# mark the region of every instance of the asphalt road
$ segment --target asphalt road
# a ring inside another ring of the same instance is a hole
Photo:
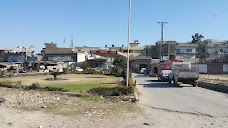
[[[169,82],[162,82],[158,81],[156,77],[152,77],[146,76],[139,74],[133,74],[133,78],[137,81],[137,89],[138,87],[140,93],[139,98],[139,103],[143,105],[151,107],[155,109],[159,109],[169,111],[184,113],[194,114],[205,115],[215,117],[228,117],[228,94],[218,92],[198,87],[193,87],[192,85],[184,84],[180,84],[180,86],[175,86],[172,84],[167,83]]]

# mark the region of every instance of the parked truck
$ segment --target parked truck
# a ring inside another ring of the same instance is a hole
[[[161,61],[157,64],[153,64],[151,67],[151,76],[157,76],[158,78],[158,80],[163,81],[168,81],[169,79],[169,77],[168,77],[171,72],[172,72],[171,70],[171,66],[173,62],[182,62],[184,61],[176,60],[165,60]],[[156,68],[156,73],[154,72],[155,70]]]
[[[183,82],[185,84],[192,84],[195,88],[198,84],[198,81],[197,81],[199,78],[199,67],[198,69],[197,65],[193,65],[189,62],[173,62],[171,66],[171,68],[172,72],[170,73],[168,77],[169,77],[169,83],[172,83],[173,80],[173,84],[177,84],[177,82]]]

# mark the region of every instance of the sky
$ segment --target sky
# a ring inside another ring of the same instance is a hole
[[[0,0],[0,48],[15,48],[18,46],[34,46],[37,53],[44,47],[44,43],[54,42],[59,47],[70,47],[70,42],[72,35],[74,40],[74,46],[82,46],[101,47],[114,45],[117,46],[127,45],[128,41],[128,4],[129,0]],[[164,33],[163,31],[164,40],[174,40],[178,42],[188,42],[192,40],[191,36],[198,32],[203,35],[205,39],[209,39],[228,40],[228,0],[131,0],[130,34],[130,41],[139,40],[141,46],[148,45],[152,45],[161,39],[161,25],[156,22],[169,22],[164,25]],[[63,43],[65,38],[66,42]]]

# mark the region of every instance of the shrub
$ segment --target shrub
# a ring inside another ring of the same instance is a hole
[[[88,68],[85,72],[85,73],[92,74],[100,74],[102,72],[100,71],[92,68]]]
[[[112,68],[111,73],[112,74],[118,77],[122,76],[122,71],[124,70],[120,67],[116,66]]]
[[[9,80],[5,80],[1,82],[0,81],[0,85],[1,87],[14,88],[19,88],[19,87],[22,83],[22,81],[20,81],[14,82]]]
[[[21,85],[22,83],[22,81],[18,81],[17,80],[16,85]]]
[[[121,76],[122,76],[124,80],[126,80],[127,74],[127,69],[126,69],[121,72]],[[132,76],[132,72],[133,71],[129,70],[129,78],[133,77]]]
[[[134,80],[130,77],[128,81],[128,86],[132,86],[131,87],[135,86],[135,84]]]
[[[7,80],[3,80],[5,81],[0,82],[0,86],[4,87],[8,87],[13,84],[13,81]]]
[[[42,88],[42,90],[47,91],[59,91],[66,92],[69,91],[62,88],[54,87],[48,86],[44,86],[46,87]]]
[[[63,68],[63,72],[64,74],[68,74],[69,73],[69,69],[67,68]]]
[[[3,78],[7,77],[8,73],[7,75],[8,71],[7,70],[3,70],[2,72],[2,76]]]
[[[12,88],[16,88],[26,90],[37,90],[52,91],[60,91],[65,92],[69,91],[62,88],[48,86],[42,87],[37,83],[31,83],[33,84],[29,86],[23,85],[20,84],[23,82],[19,81],[18,81],[15,83],[11,81],[7,80],[0,82],[0,86],[3,87]]]
[[[88,60],[87,60],[85,61],[84,61],[82,65],[82,69],[85,70],[89,67]]]
[[[41,86],[37,83],[31,83],[33,84],[29,86],[25,86],[25,88],[23,89],[28,90],[36,90],[41,89]]]
[[[104,87],[94,88],[89,90],[88,93],[97,95],[106,96],[117,96],[126,95],[130,95],[134,93],[134,88],[131,86],[126,87],[122,86],[116,86],[118,87],[114,87],[108,88],[110,87]]]

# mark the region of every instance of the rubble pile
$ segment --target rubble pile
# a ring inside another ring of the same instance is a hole
[[[47,103],[56,103],[62,98],[69,98],[68,95],[63,95],[50,92],[40,91],[25,91],[14,89],[4,88],[0,88],[0,105],[8,107],[31,107]]]

